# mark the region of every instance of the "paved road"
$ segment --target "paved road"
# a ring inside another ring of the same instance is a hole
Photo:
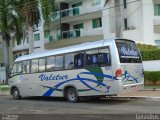
[[[59,98],[27,98],[20,100],[13,100],[11,96],[0,96],[0,113],[6,113],[27,114],[25,113],[32,114],[119,114],[127,114],[146,113],[156,113],[160,114],[160,101],[149,101],[141,99],[135,100],[127,99],[129,100],[123,99],[124,100],[116,99],[111,99],[91,100],[84,100],[78,103],[69,103],[64,100],[65,99]]]
[[[69,103],[64,100],[65,99],[59,98],[42,98],[38,97],[34,98],[27,98],[20,100],[13,100],[11,96],[0,96],[0,114],[2,115],[6,113],[13,114],[37,114],[40,116],[31,115],[27,115],[25,118],[24,115],[22,120],[26,120],[31,119],[27,117],[35,117],[35,120],[40,119],[44,120],[42,119],[49,120],[45,118],[53,118],[53,116],[45,116],[39,115],[42,114],[56,114],[56,116],[54,115],[54,117],[58,120],[62,119],[65,120],[76,120],[80,120],[81,117],[84,120],[93,120],[102,119],[106,118],[112,120],[113,118],[115,119],[119,119],[119,115],[117,116],[116,114],[121,114],[128,115],[123,118],[124,119],[136,119],[136,114],[158,114],[160,120],[160,102],[158,101],[149,101],[142,99],[135,100],[131,99],[111,99],[91,100],[82,100],[81,102],[77,103]],[[105,114],[113,114],[111,115],[105,116],[107,115]],[[127,116],[131,113],[130,117]],[[70,117],[66,116],[70,115]],[[97,114],[102,114],[100,115]]]

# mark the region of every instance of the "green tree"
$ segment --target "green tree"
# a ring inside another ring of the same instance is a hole
[[[50,23],[50,19],[49,16],[54,9],[55,4],[55,0],[38,0],[40,1],[36,0],[20,0],[22,1],[22,5],[21,10],[20,10],[25,22],[26,27],[28,31],[29,43],[29,53],[33,53],[34,52],[34,48],[33,33],[33,26],[37,25],[35,26],[39,27],[38,26],[42,20],[40,19],[43,19],[45,23],[45,24],[49,24]]]
[[[29,45],[29,53],[33,53],[34,52],[34,48],[33,35],[33,27],[35,24],[38,28],[38,23],[39,25],[41,18],[40,20],[40,15],[39,4],[38,0],[21,0],[21,6],[19,10],[24,19],[25,25],[28,31]]]
[[[51,20],[50,22],[51,18],[50,20],[50,15],[55,11],[55,7],[56,1],[54,0],[40,0],[41,11],[43,20],[44,20],[44,24],[50,24]]]
[[[8,83],[8,74],[7,76],[9,69],[9,45],[11,38],[11,34],[10,34],[11,32],[13,36],[15,36],[17,41],[18,41],[22,38],[22,34],[20,29],[22,28],[22,22],[20,21],[23,21],[21,16],[20,15],[18,11],[18,7],[20,3],[20,1],[16,0],[0,0],[0,31],[1,31],[4,44],[4,55],[5,65],[6,79],[6,83]]]

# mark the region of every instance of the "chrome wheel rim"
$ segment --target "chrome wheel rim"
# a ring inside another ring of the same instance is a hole
[[[76,96],[74,92],[75,91],[70,91],[69,94],[69,99],[73,101],[74,99],[75,101]]]
[[[13,94],[14,97],[16,98],[18,95],[18,91],[16,89]]]

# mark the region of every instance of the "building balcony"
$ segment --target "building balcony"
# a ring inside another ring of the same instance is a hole
[[[158,0],[152,0],[154,4],[160,4],[160,1]]]
[[[23,44],[15,46],[13,48],[14,53],[16,51],[19,51],[29,49],[29,44]]]
[[[103,29],[101,28],[98,28],[90,30],[79,29],[64,31],[60,34],[57,33],[56,35],[51,35],[49,38],[45,39],[45,45],[44,45],[46,49],[51,49],[61,47],[77,44],[79,44],[83,42],[87,42],[92,41],[99,40],[103,39]],[[55,45],[56,42],[56,47]]]
[[[76,7],[63,10],[59,11],[58,11],[54,13],[50,16],[52,22],[60,21],[61,19],[61,23],[72,22],[74,21],[75,23],[75,21],[84,20],[90,19],[102,16],[102,12],[103,6],[101,5],[96,5],[98,6],[86,7]],[[86,15],[85,17],[83,16]],[[73,19],[70,19],[71,18]]]

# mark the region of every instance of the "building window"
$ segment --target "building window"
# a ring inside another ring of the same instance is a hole
[[[156,16],[160,16],[160,4],[154,4],[154,15]]]
[[[102,27],[102,22],[101,18],[96,18],[98,19],[93,19],[92,22],[92,26],[93,28],[97,28]]]
[[[126,0],[123,0],[124,8],[125,10],[127,8],[127,4]]]
[[[160,47],[160,40],[155,40],[156,45],[159,49]]]
[[[44,36],[45,38],[49,38],[50,34],[50,30],[46,30],[45,32],[44,30]]]
[[[80,34],[80,29],[83,29],[84,27],[83,23],[81,23],[79,24],[73,25],[73,29],[75,29],[75,31],[76,37],[80,37],[81,33]]]
[[[36,34],[34,34],[34,41],[39,41],[40,39],[40,34],[38,33]]]
[[[0,67],[4,67],[5,65],[5,63],[0,63]]]
[[[78,24],[74,25],[73,24],[73,29],[83,29],[84,27],[83,23]]]
[[[17,45],[21,45],[21,40],[17,40],[16,43],[17,41]]]
[[[79,15],[80,12],[79,7],[82,6],[82,2],[80,2],[72,5],[73,11],[73,15]]]
[[[91,3],[92,6],[95,6],[101,4],[101,0],[92,0]]]
[[[126,17],[124,20],[124,29],[127,30],[128,26],[128,22]]]

